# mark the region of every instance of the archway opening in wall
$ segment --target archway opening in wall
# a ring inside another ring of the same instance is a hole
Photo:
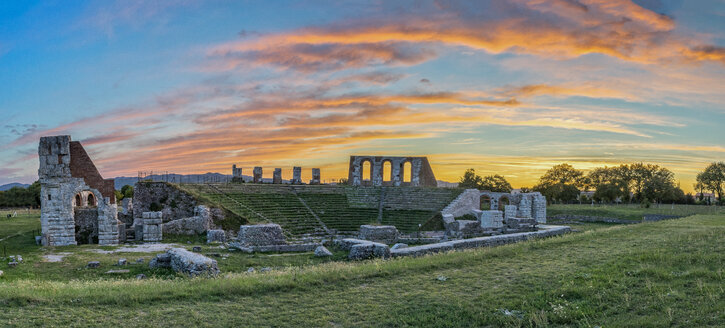
[[[382,174],[383,182],[391,182],[393,181],[392,166],[392,162],[388,160],[387,160],[383,162],[382,170]]]
[[[483,210],[490,210],[491,208],[491,197],[487,195],[482,195],[480,199],[480,209]]]
[[[410,161],[407,161],[403,163],[401,170],[401,176],[403,180],[403,182],[408,183],[412,182],[412,173],[413,175],[412,169],[412,165]]]
[[[81,206],[82,204],[82,199],[80,195],[81,194],[76,194],[75,199],[74,207],[75,206]]]
[[[505,206],[508,205],[510,205],[510,201],[508,197],[509,196],[501,196],[503,197],[499,198],[498,207],[499,205],[499,210],[505,210]]]
[[[96,206],[96,201],[94,196],[91,192],[88,196],[87,201],[87,203],[89,207],[93,207]]]
[[[366,160],[361,163],[361,180],[364,181],[372,181],[372,165],[370,160]]]

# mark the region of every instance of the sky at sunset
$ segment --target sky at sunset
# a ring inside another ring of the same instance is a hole
[[[725,0],[672,0],[344,1],[58,1],[2,1],[0,14],[0,184],[17,181],[27,183],[37,180],[37,146],[40,136],[67,134],[83,143],[104,177],[135,176],[139,170],[167,171],[182,174],[212,172],[231,174],[232,163],[243,168],[246,176],[254,166],[265,166],[265,177],[271,177],[273,167],[283,167],[283,178],[291,178],[291,166],[303,166],[303,179],[309,179],[309,168],[321,167],[323,179],[346,177],[349,155],[427,155],[438,180],[457,181],[466,168],[475,168],[480,175],[503,174],[515,187],[532,186],[545,170],[564,161],[580,169],[638,161],[659,164],[673,170],[684,191],[692,191],[695,174],[711,162],[725,159]]]

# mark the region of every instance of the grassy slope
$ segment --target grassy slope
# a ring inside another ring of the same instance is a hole
[[[725,218],[713,216],[697,216],[689,218],[628,226],[613,226],[555,238],[493,248],[424,257],[359,263],[332,263],[265,274],[230,274],[222,279],[193,279],[130,281],[120,280],[63,283],[24,281],[0,284],[0,296],[4,309],[0,314],[0,321],[9,324],[75,326],[94,325],[187,326],[498,326],[564,325],[581,326],[715,326],[725,321],[724,274]],[[438,281],[439,276],[448,277],[445,281]],[[506,309],[514,315],[504,315]]]
[[[697,214],[704,214],[713,215],[718,214],[722,215],[725,214],[725,207],[711,206],[687,205],[654,205],[649,208],[641,208],[638,204],[626,205],[603,205],[573,204],[569,205],[557,204],[547,206],[547,216],[550,217],[562,214],[571,215],[596,216],[614,218],[626,220],[641,221],[644,214],[651,214],[672,215],[685,216]]]

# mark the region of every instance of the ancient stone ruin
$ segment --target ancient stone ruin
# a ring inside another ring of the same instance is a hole
[[[79,243],[96,242],[101,245],[113,245],[119,243],[119,226],[123,226],[117,219],[117,210],[113,179],[103,179],[80,142],[72,141],[70,135],[41,137],[38,150],[40,164],[38,173],[41,186],[41,216],[42,244],[49,246],[75,245]]]
[[[401,157],[379,156],[350,156],[348,183],[354,186],[413,186],[436,187],[437,182],[427,157]],[[383,176],[385,165],[389,165],[390,176]],[[369,167],[366,172],[366,166]]]
[[[536,225],[546,223],[546,198],[538,192],[528,193],[506,193],[483,191],[475,189],[467,189],[445,208],[441,211],[447,235],[454,237],[462,237],[466,238],[503,233],[512,233],[536,230]],[[473,216],[477,220],[470,220],[456,219],[467,215]],[[481,204],[489,203],[490,210],[481,210]]]

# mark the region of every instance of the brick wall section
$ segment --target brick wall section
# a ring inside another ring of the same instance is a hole
[[[110,204],[115,204],[114,181],[113,179],[106,179],[104,180],[91,159],[79,141],[70,141],[70,148],[71,157],[70,162],[70,168],[72,177],[83,178],[86,184],[92,188],[99,190],[104,197],[110,197]]]

